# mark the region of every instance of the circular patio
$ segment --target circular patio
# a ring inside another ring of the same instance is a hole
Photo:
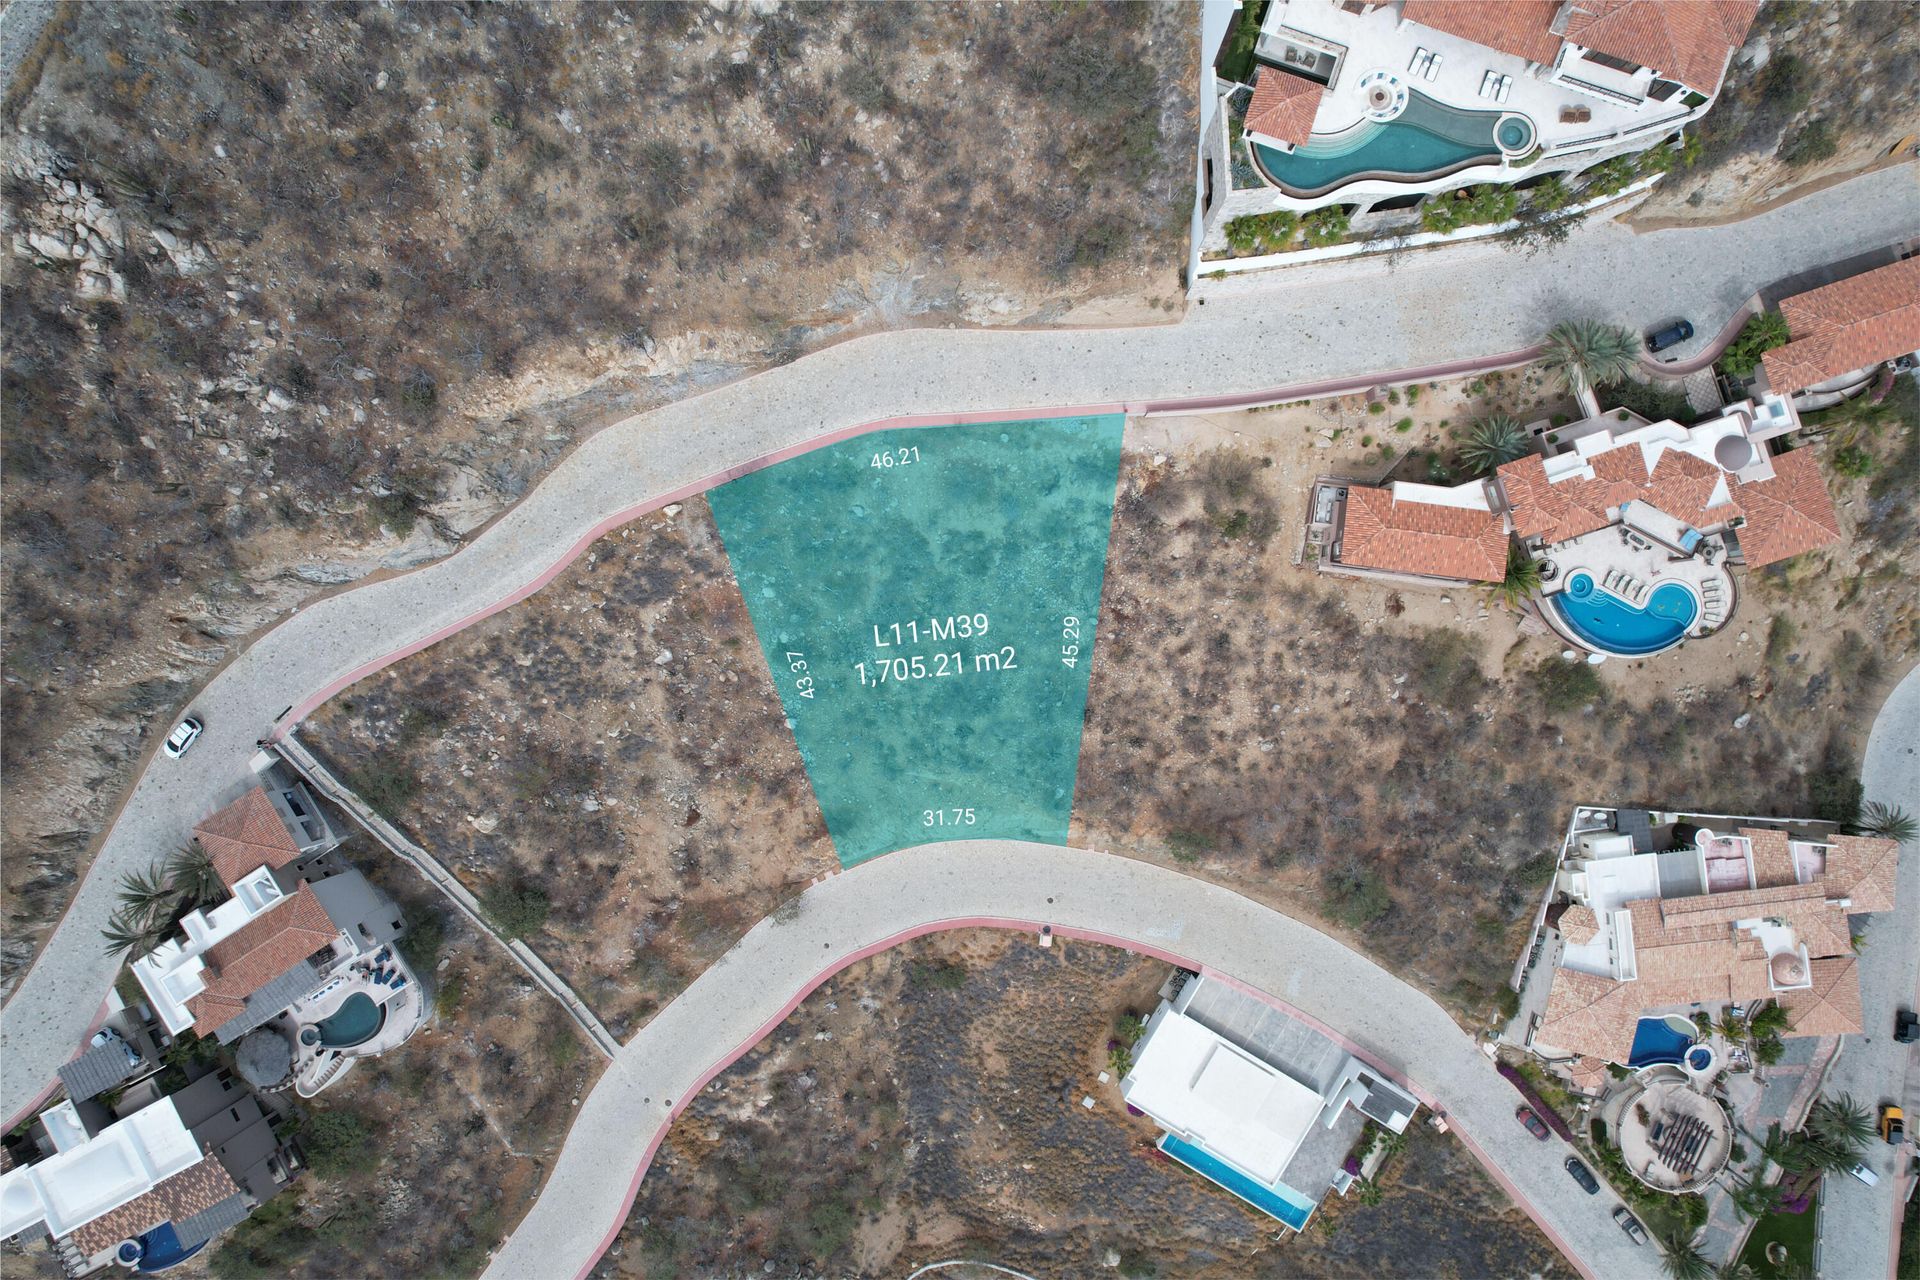
[[[1718,1103],[1693,1089],[1686,1081],[1668,1077],[1643,1081],[1621,1106],[1617,1128],[1620,1151],[1629,1170],[1646,1185],[1663,1193],[1680,1194],[1697,1191],[1724,1169],[1731,1152],[1734,1131],[1729,1117]]]

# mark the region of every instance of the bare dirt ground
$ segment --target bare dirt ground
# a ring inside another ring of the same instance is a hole
[[[837,862],[706,502],[698,499],[614,531],[531,599],[387,669],[322,707],[302,732],[360,793],[415,835],[481,897],[533,891],[552,907],[527,939],[623,1039],[752,925]]]
[[[1910,89],[1920,75],[1920,33],[1910,5],[1863,0],[1846,3],[1814,3],[1809,0],[1771,0],[1760,11],[1745,46],[1735,54],[1720,98],[1694,130],[1703,148],[1699,164],[1668,177],[1629,219],[1639,225],[1721,221],[1751,213],[1799,188],[1858,171],[1882,159],[1894,145],[1920,131],[1920,109]]]
[[[1320,473],[1374,479],[1385,469],[1365,436],[1433,442],[1451,476],[1449,434],[1468,415],[1504,408],[1523,421],[1554,411],[1532,371],[1472,388],[1438,388],[1374,415],[1354,401],[1194,419],[1153,419],[1132,423],[1112,536],[1076,799],[1073,842],[1178,865],[1328,928],[1469,1015],[1488,1013],[1512,964],[1518,933],[1551,872],[1558,836],[1575,802],[1636,802],[1756,815],[1817,812],[1856,773],[1858,752],[1884,690],[1911,665],[1920,642],[1913,527],[1898,495],[1912,495],[1915,428],[1884,424],[1865,436],[1875,470],[1867,479],[1828,475],[1848,538],[1835,547],[1742,579],[1739,610],[1724,632],[1650,660],[1579,669],[1570,688],[1552,636],[1522,636],[1516,616],[1481,589],[1414,589],[1325,576],[1296,564],[1309,482]],[[1396,476],[1424,479],[1431,458],[1392,460]]]
[[[1192,6],[1174,2],[1080,6],[715,4],[63,5],[5,94],[4,181],[4,542],[6,938],[0,944],[0,987],[25,968],[145,744],[238,640],[321,588],[444,555],[599,425],[865,331],[916,325],[1166,321],[1174,314],[1190,193],[1196,47]]]
[[[1148,1013],[1166,965],[1093,944],[1065,943],[1043,951],[1031,937],[969,930],[918,940],[852,967],[810,997],[765,1041],[719,1078],[668,1133],[623,1231],[595,1274],[628,1277],[800,1274],[900,1276],[923,1262],[958,1257],[992,1261],[1040,1276],[1117,1274],[1134,1277],[1567,1275],[1565,1263],[1453,1140],[1417,1125],[1408,1149],[1387,1165],[1380,1205],[1334,1202],[1300,1238],[1151,1152],[1157,1129],[1125,1111],[1115,1083],[1099,1084],[1116,1019],[1127,1012]]]

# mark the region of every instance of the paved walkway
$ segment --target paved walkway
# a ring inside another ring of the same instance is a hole
[[[1902,1102],[1910,1119],[1920,1113],[1920,1046],[1897,1044],[1892,1036],[1895,1007],[1915,1007],[1920,988],[1920,935],[1912,925],[1920,916],[1920,844],[1910,842],[1902,847],[1894,911],[1871,916],[1859,962],[1865,1034],[1845,1037],[1841,1054],[1829,1074],[1827,1093],[1846,1092],[1877,1109],[1882,1102]],[[1825,1276],[1864,1280],[1892,1275],[1907,1168],[1915,1149],[1911,1140],[1899,1152],[1876,1140],[1866,1162],[1881,1175],[1878,1186],[1870,1188],[1848,1176],[1827,1178],[1821,1233],[1821,1271]],[[1862,774],[1866,798],[1899,806],[1920,817],[1920,667],[1907,674],[1877,716],[1866,749]]]
[[[1614,1193],[1588,1196],[1561,1167],[1569,1149],[1561,1141],[1537,1142],[1513,1117],[1519,1098],[1467,1033],[1432,999],[1327,935],[1226,889],[1156,866],[1104,853],[1009,841],[974,841],[922,846],[868,862],[808,889],[796,919],[763,921],[633,1037],[588,1096],[535,1206],[490,1265],[485,1280],[550,1280],[583,1274],[612,1242],[632,1203],[641,1176],[672,1120],[698,1090],[777,1026],[808,992],[848,964],[921,934],[975,924],[1030,929],[1049,923],[1058,938],[1090,937],[1227,977],[1313,1020],[1447,1114],[1451,1126],[1587,1275],[1619,1280],[1658,1274],[1657,1251],[1633,1246],[1610,1219]]]
[[[258,638],[213,679],[194,703],[208,730],[187,758],[151,761],[104,839],[61,924],[0,1014],[0,1117],[16,1117],[49,1087],[55,1068],[79,1047],[117,968],[98,941],[119,878],[177,849],[196,822],[239,791],[257,740],[354,680],[529,595],[607,529],[760,465],[877,424],[1001,417],[1090,406],[1175,407],[1187,398],[1262,402],[1373,384],[1413,367],[1423,379],[1487,351],[1523,351],[1563,317],[1590,314],[1638,327],[1683,309],[1708,333],[1766,281],[1904,238],[1920,229],[1913,165],[1869,175],[1733,227],[1635,235],[1612,222],[1584,228],[1563,247],[1532,258],[1462,250],[1383,274],[1371,263],[1296,270],[1219,293],[1176,326],[1095,330],[891,332],[849,342],[785,366],[617,424],[588,439],[520,503],[449,560],[314,602]]]

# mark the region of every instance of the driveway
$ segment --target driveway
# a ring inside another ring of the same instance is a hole
[[[240,791],[255,744],[290,706],[294,719],[353,680],[519,599],[544,584],[603,531],[750,468],[902,414],[925,421],[1001,417],[1087,406],[1176,407],[1185,398],[1299,399],[1345,381],[1359,387],[1416,366],[1426,370],[1527,347],[1565,315],[1596,315],[1633,325],[1684,307],[1703,329],[1717,329],[1747,295],[1779,275],[1894,242],[1920,231],[1913,165],[1877,172],[1733,226],[1635,235],[1612,222],[1584,228],[1559,249],[1530,259],[1471,247],[1396,266],[1346,263],[1288,272],[1214,292],[1177,326],[1090,330],[899,331],[863,338],[612,426],[588,439],[513,509],[449,560],[308,604],[258,640],[215,677],[194,702],[208,730],[186,759],[150,763],[105,837],[63,921],[0,1014],[0,1116],[17,1117],[49,1087],[55,1068],[77,1050],[117,969],[98,938],[120,877],[177,849],[197,821]]]
[[[1915,1007],[1920,984],[1920,938],[1912,924],[1920,918],[1920,844],[1908,843],[1902,847],[1894,910],[1871,917],[1859,962],[1865,1034],[1844,1038],[1842,1052],[1829,1072],[1827,1094],[1846,1092],[1877,1109],[1883,1101],[1903,1104],[1910,1129],[1920,1109],[1920,1045],[1900,1045],[1891,1037],[1895,1007]],[[1827,1178],[1821,1230],[1821,1270],[1824,1275],[1859,1280],[1892,1275],[1894,1244],[1914,1146],[1911,1142],[1898,1151],[1876,1141],[1866,1163],[1880,1175],[1879,1185],[1871,1188],[1850,1177]],[[1920,816],[1920,667],[1908,673],[1879,712],[1869,738],[1862,773],[1866,796]]]
[[[1232,978],[1308,1018],[1446,1113],[1450,1126],[1586,1274],[1619,1280],[1659,1274],[1657,1250],[1632,1244],[1611,1220],[1613,1192],[1589,1196],[1564,1171],[1565,1143],[1535,1141],[1513,1117],[1520,1098],[1468,1035],[1430,998],[1327,935],[1227,890],[1150,864],[1099,852],[1009,841],[966,841],[923,846],[879,858],[813,886],[789,921],[764,920],[633,1037],[585,1100],[540,1198],[486,1271],[486,1280],[549,1280],[583,1274],[606,1249],[625,1218],[646,1166],[674,1117],[707,1082],[775,1027],[804,995],[851,962],[923,933],[978,924],[1028,929],[1051,924],[1058,939],[1089,937]]]

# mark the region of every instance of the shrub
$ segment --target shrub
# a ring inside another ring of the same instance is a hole
[[[1201,853],[1212,850],[1216,847],[1216,841],[1211,833],[1189,829],[1175,829],[1168,832],[1166,840],[1171,856],[1178,862],[1189,863],[1197,861]]]
[[[1631,155],[1623,155],[1607,160],[1585,171],[1586,191],[1593,196],[1609,196],[1621,192],[1639,176],[1637,159]]]
[[[949,961],[916,961],[909,963],[906,977],[908,985],[915,988],[937,990],[956,990],[964,985],[967,977],[967,968],[960,963]]]
[[[1421,220],[1424,229],[1431,232],[1449,233],[1467,226],[1510,221],[1519,206],[1520,193],[1511,186],[1484,184],[1433,197],[1422,205]]]
[[[1691,425],[1697,416],[1683,391],[1666,389],[1633,377],[1628,377],[1608,382],[1596,388],[1596,393],[1603,404],[1628,409],[1651,421],[1670,419],[1682,425]]]
[[[370,1170],[379,1163],[380,1155],[373,1145],[371,1132],[366,1122],[355,1112],[343,1108],[312,1113],[302,1122],[299,1132],[301,1147],[307,1155],[310,1168],[317,1177],[327,1180],[342,1178]]]
[[[1720,368],[1730,376],[1743,379],[1751,376],[1760,363],[1762,354],[1785,344],[1790,338],[1786,319],[1778,311],[1763,311],[1748,320],[1719,359]]]
[[[1336,919],[1352,928],[1363,928],[1388,913],[1392,906],[1392,900],[1386,884],[1377,871],[1351,866],[1327,874],[1325,883],[1329,913]]]
[[[1601,698],[1604,693],[1604,687],[1596,671],[1585,662],[1568,662],[1556,656],[1544,657],[1530,675],[1534,693],[1550,713],[1563,713],[1576,710]]]
[[[497,882],[488,887],[479,899],[482,910],[498,930],[508,938],[522,938],[541,929],[549,916],[551,904],[547,894],[539,888],[521,883],[510,884]]]
[[[1814,817],[1848,827],[1857,821],[1863,799],[1863,786],[1858,776],[1849,771],[1829,765],[1808,777],[1809,798]]]
[[[1306,243],[1311,247],[1326,247],[1341,242],[1350,232],[1350,213],[1346,206],[1331,206],[1309,213],[1304,221]]]
[[[1874,455],[1859,445],[1849,444],[1836,449],[1831,456],[1831,465],[1838,474],[1852,478],[1858,478],[1870,475],[1878,469],[1879,464]]]
[[[1768,666],[1776,669],[1784,665],[1798,637],[1797,626],[1791,618],[1785,615],[1777,615],[1772,619],[1768,636],[1765,657]]]
[[[1226,225],[1225,232],[1230,249],[1238,256],[1278,252],[1288,247],[1298,230],[1299,219],[1293,211],[1279,210],[1263,214],[1244,216],[1230,220]]]

